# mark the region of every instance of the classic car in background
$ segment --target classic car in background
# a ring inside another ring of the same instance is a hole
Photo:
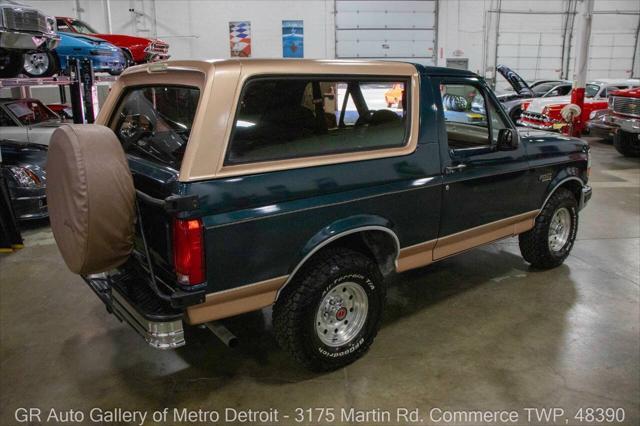
[[[513,92],[496,95],[499,100],[515,124],[520,118],[523,108],[523,104],[529,102],[534,98],[540,97],[544,98],[562,96],[569,94],[572,87],[572,83],[564,80],[539,80],[529,85],[520,75],[506,66],[502,65],[498,65],[496,69],[513,88]]]
[[[26,142],[43,145],[48,145],[53,132],[61,123],[60,117],[39,100],[31,98],[23,99],[14,99],[0,98],[0,139],[6,139],[15,141]]]
[[[141,37],[117,34],[107,34],[99,33],[83,21],[74,18],[66,17],[56,17],[58,31],[62,32],[91,35],[107,41],[122,49],[125,57],[129,65],[169,59],[169,45],[165,42],[160,40]]]
[[[107,41],[87,35],[64,33],[60,33],[60,44],[54,51],[31,52],[24,55],[24,66],[23,73],[30,77],[44,77],[53,75],[57,73],[68,73],[68,60],[72,57],[80,59],[87,58],[91,60],[95,72],[107,72],[113,75],[119,75],[126,67],[126,61],[122,50]]]
[[[8,187],[12,205],[15,215],[19,220],[40,219],[48,216],[46,197],[46,174],[45,167],[48,149],[44,146],[40,145],[0,139],[0,147],[2,158],[2,171]]]
[[[66,104],[56,103],[54,104],[47,104],[47,107],[58,115],[62,121],[73,121],[73,111],[71,106]]]
[[[562,108],[571,102],[570,96],[537,98],[523,105],[524,110],[519,121],[521,125],[543,130],[562,130],[567,124],[562,119],[561,112]],[[609,106],[607,99],[611,92],[622,89],[640,86],[640,80],[636,79],[602,79],[588,82],[585,89],[585,95],[584,106],[581,111],[582,121],[587,122],[592,111],[605,109]]]
[[[58,44],[60,38],[56,33],[56,22],[54,18],[46,15],[36,9],[11,0],[0,0],[0,78],[8,78],[15,77],[22,71],[24,53],[43,53],[55,48]]]
[[[625,156],[636,157],[640,157],[640,88],[629,89],[612,92],[609,98],[609,113],[610,119],[616,129],[614,133],[613,140],[614,145],[618,152]]]

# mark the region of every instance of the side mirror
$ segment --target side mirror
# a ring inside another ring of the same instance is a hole
[[[497,145],[497,150],[502,151],[515,150],[518,145],[518,140],[517,135],[514,135],[514,130],[507,128],[503,129],[500,129],[498,134]]]

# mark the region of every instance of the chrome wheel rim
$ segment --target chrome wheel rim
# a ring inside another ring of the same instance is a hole
[[[315,323],[317,335],[321,342],[330,347],[337,347],[345,345],[354,339],[360,332],[365,324],[368,313],[368,297],[363,287],[353,282],[346,282],[338,285],[326,294],[318,306]]]
[[[44,74],[48,70],[50,63],[49,57],[46,53],[42,52],[36,52],[32,53],[28,53],[24,55],[24,70],[29,74],[38,76]]]
[[[558,252],[562,250],[568,242],[571,228],[571,216],[569,210],[563,207],[556,211],[553,216],[550,223],[548,241],[549,249],[553,252]]]

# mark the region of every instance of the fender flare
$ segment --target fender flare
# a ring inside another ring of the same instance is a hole
[[[541,213],[550,198],[555,192],[559,188],[566,182],[574,180],[580,183],[581,187],[585,188],[586,184],[582,179],[577,176],[570,174],[563,178],[556,177],[557,182],[553,182],[548,186],[550,187],[553,185],[552,189],[548,192],[540,208]]]
[[[369,231],[378,231],[383,232],[392,237],[395,247],[394,264],[397,265],[397,261],[400,251],[400,242],[398,237],[392,229],[392,224],[386,219],[382,217],[373,215],[358,215],[336,221],[325,227],[308,240],[303,249],[301,257],[291,271],[285,283],[278,289],[275,300],[277,301],[284,288],[290,283],[302,266],[320,250],[331,243],[349,235]]]

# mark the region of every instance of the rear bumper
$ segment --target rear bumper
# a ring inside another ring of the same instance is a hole
[[[165,305],[155,296],[144,282],[133,282],[135,277],[125,274],[117,274],[104,273],[83,277],[88,285],[104,303],[108,311],[124,322],[130,325],[136,332],[142,336],[149,345],[155,348],[164,350],[177,348],[185,345],[182,312]]]

